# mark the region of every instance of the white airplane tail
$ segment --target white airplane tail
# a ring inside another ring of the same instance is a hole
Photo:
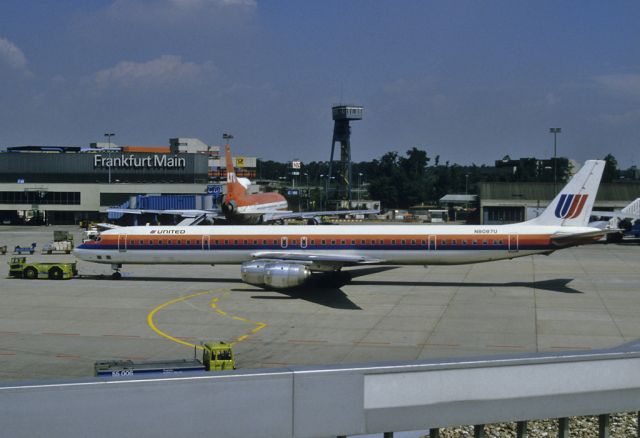
[[[604,160],[588,160],[580,170],[573,177],[543,212],[540,216],[526,222],[530,225],[584,226],[587,226],[596,196],[604,168],[605,164]]]

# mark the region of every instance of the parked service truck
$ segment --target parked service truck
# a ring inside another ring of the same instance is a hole
[[[163,361],[148,361],[114,360],[100,361],[96,362],[94,367],[96,376],[101,377],[115,377],[139,375],[170,374],[204,371],[216,371],[231,370],[235,369],[235,363],[231,345],[223,342],[217,343],[206,343],[202,345],[202,360],[197,358],[196,350],[194,348],[194,358],[191,360],[186,359]]]

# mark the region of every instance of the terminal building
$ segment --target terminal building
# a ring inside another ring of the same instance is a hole
[[[0,153],[0,224],[21,223],[27,220],[50,224],[77,223],[82,220],[105,221],[107,207],[124,205],[140,195],[158,195],[172,200],[171,206],[175,208],[176,199],[180,208],[212,208],[224,192],[224,188],[220,181],[226,179],[225,160],[220,154],[220,146],[208,146],[198,139],[188,138],[172,138],[169,146],[146,147],[142,146],[118,146],[112,143],[92,143],[89,148],[53,146],[29,146],[11,147]],[[234,160],[238,166],[238,175],[251,178],[255,176],[256,158],[236,156]]]

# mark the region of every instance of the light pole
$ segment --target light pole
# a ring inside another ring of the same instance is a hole
[[[554,178],[554,195],[556,194],[557,178],[557,144],[556,137],[558,133],[561,133],[561,128],[557,127],[559,128],[550,128],[549,132],[553,134],[554,138],[554,158],[553,162]]]
[[[308,171],[302,174],[306,177],[306,210],[309,211],[310,197],[309,177]]]
[[[112,153],[111,148],[111,137],[116,135],[114,134],[116,133],[105,133],[104,136],[107,137],[108,141],[108,148],[110,157]],[[108,183],[111,184],[111,161],[113,160],[109,160],[108,173]]]
[[[469,194],[468,193],[468,184],[469,174],[465,174],[465,195]]]
[[[358,175],[358,194],[357,198],[358,206],[357,208],[359,208],[360,204],[360,200],[361,182],[361,178],[363,175],[364,174],[359,172]]]

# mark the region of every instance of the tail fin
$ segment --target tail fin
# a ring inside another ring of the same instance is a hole
[[[566,185],[543,212],[540,216],[526,222],[531,225],[587,226],[596,196],[604,168],[605,162],[601,160],[588,160],[580,170]]]
[[[245,188],[238,180],[236,176],[230,148],[229,144],[226,144],[225,147],[226,161],[227,179],[227,198],[230,200],[241,198],[245,193]]]

